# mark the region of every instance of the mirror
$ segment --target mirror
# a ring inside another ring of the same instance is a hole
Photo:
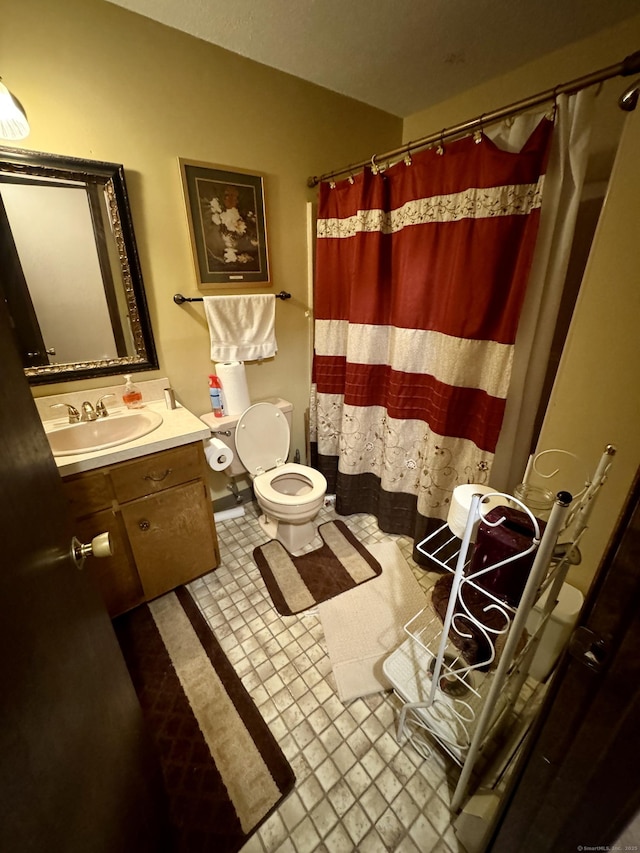
[[[40,384],[157,368],[158,364],[142,279],[122,165],[9,148],[0,148],[0,293],[7,303],[29,383]]]

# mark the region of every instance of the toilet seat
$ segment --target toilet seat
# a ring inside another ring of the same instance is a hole
[[[261,402],[252,405],[239,417],[236,430],[236,448],[239,458],[250,475],[260,475],[277,467],[282,467],[286,462],[289,450],[290,432],[287,419],[278,407],[269,402]]]
[[[253,482],[254,488],[258,494],[266,500],[283,507],[291,506],[292,507],[310,503],[318,499],[323,498],[327,487],[326,479],[322,473],[310,467],[296,463],[286,463],[273,469],[257,475]],[[284,476],[297,476],[304,479],[309,485],[311,490],[302,495],[288,495],[277,490],[272,484],[275,479]]]

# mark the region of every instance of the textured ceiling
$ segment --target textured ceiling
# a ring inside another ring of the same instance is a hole
[[[640,12],[639,0],[231,0],[109,0],[115,4],[256,61],[402,117],[428,107],[477,84],[614,24]]]

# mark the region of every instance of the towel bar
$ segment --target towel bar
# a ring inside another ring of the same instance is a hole
[[[186,297],[179,293],[174,295],[173,300],[176,304],[180,305],[186,302],[198,302],[203,301],[203,297]],[[291,298],[291,294],[285,291],[281,291],[275,295],[276,298],[284,300]]]

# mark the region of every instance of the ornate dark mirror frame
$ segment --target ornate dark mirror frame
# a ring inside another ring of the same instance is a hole
[[[118,258],[128,317],[135,354],[102,360],[32,366],[25,367],[25,373],[30,384],[44,384],[159,368],[130,211],[123,166],[119,164],[74,158],[26,150],[0,147],[0,173],[81,182],[104,193],[109,226],[115,242],[115,249]]]

